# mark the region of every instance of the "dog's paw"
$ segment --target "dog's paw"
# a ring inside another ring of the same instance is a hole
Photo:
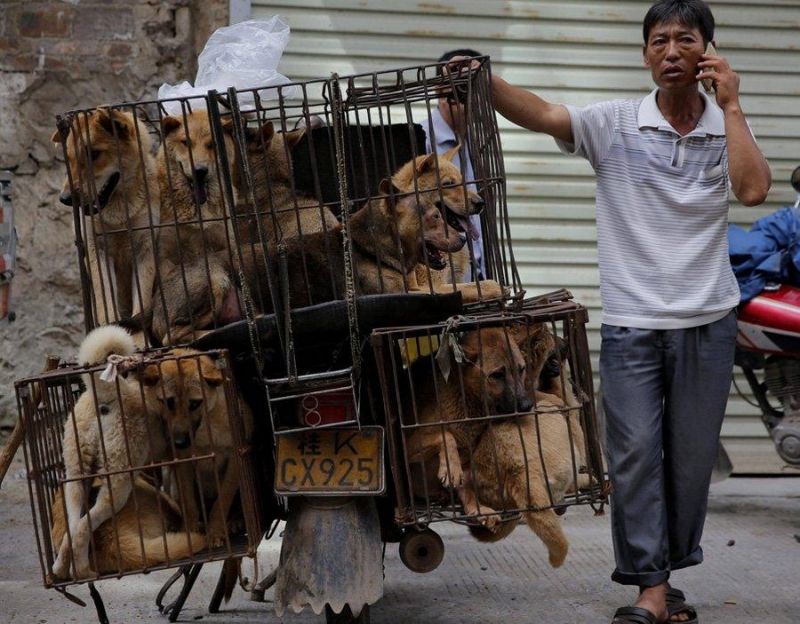
[[[482,280],[479,282],[481,294],[481,299],[492,299],[507,297],[507,289],[503,288],[500,284],[493,280]]]
[[[206,539],[208,548],[220,548],[225,546],[226,544],[227,535],[224,527],[222,523],[211,522],[206,533]]]
[[[55,579],[61,580],[69,578],[69,558],[67,557],[58,556],[53,564],[52,569],[52,573]]]
[[[495,532],[503,520],[500,514],[491,508],[482,505],[480,509],[480,514],[487,514],[477,519],[486,529]]]
[[[453,462],[448,463],[445,461],[440,461],[438,476],[439,479],[445,488],[458,488],[465,484],[465,475],[460,465]]]

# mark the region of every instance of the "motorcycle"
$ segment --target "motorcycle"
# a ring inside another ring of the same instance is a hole
[[[781,459],[791,466],[800,466],[800,288],[786,284],[768,284],[762,293],[739,307],[738,330],[735,362],[744,375],[754,398],[755,403],[737,387],[740,396],[751,404],[759,408],[762,421],[775,445],[776,450]],[[793,209],[800,210],[800,166],[791,175],[791,183],[798,195]]]

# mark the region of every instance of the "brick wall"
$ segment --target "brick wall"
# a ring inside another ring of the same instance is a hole
[[[160,83],[194,79],[196,57],[212,30],[227,23],[227,0],[102,0],[26,1],[0,0],[0,168],[13,170],[13,198],[19,240],[17,274],[12,287],[17,319],[12,325],[0,326],[0,426],[13,420],[16,412],[13,394],[13,379],[40,371],[46,353],[73,356],[83,333],[80,293],[70,209],[58,203],[57,197],[64,173],[63,163],[50,141],[56,114],[74,108],[154,97]]]

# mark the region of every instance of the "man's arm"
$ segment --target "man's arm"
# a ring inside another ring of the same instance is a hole
[[[714,81],[717,101],[724,113],[729,166],[729,176],[734,194],[745,206],[757,206],[765,201],[772,182],[771,174],[768,163],[758,147],[747,123],[739,101],[739,78],[723,57],[704,55],[703,61],[698,64],[703,71],[697,75],[698,81],[708,77]]]
[[[566,108],[562,105],[551,104],[533,93],[510,84],[495,74],[492,78],[492,92],[495,110],[508,120],[527,129],[537,132],[541,132],[568,143],[573,143],[573,136],[570,116]]]

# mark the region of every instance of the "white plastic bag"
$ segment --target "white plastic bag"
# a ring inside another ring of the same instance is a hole
[[[210,37],[198,58],[198,69],[194,86],[186,81],[176,85],[162,84],[158,91],[158,99],[204,95],[210,90],[215,89],[221,93],[226,92],[228,88],[245,89],[260,87],[272,87],[289,83],[290,79],[278,72],[277,67],[290,36],[289,25],[278,16],[274,16],[268,20],[252,20],[217,29]],[[181,114],[181,102],[167,102],[163,105],[169,114]],[[263,99],[277,99],[277,89],[259,89],[259,96]],[[240,94],[240,105],[245,106],[253,103],[252,94]],[[289,98],[298,97],[298,88],[283,89],[283,96]],[[191,107],[203,106],[202,100],[193,101]]]

